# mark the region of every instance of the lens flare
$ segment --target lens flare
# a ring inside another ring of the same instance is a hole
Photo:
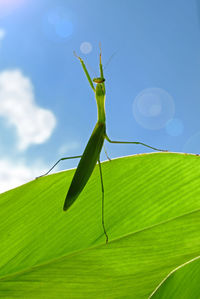
[[[74,27],[72,21],[72,17],[69,11],[66,11],[64,8],[60,7],[55,7],[54,10],[51,10],[47,12],[44,16],[43,23],[43,31],[48,39],[54,42],[64,42],[70,39],[73,33],[74,29]]]

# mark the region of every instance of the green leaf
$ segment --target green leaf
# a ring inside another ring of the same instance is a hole
[[[110,242],[106,245],[101,223],[101,189],[98,166],[94,171],[87,185],[77,200],[66,213],[62,209],[64,200],[72,178],[74,170],[59,173],[38,179],[0,195],[0,297],[7,298],[147,298],[167,275],[174,269],[188,261],[200,255],[200,156],[170,153],[155,153],[139,155],[117,159],[102,164],[105,194],[105,223]]]
[[[200,298],[199,286],[200,284],[200,257],[198,257],[198,258],[187,263],[181,267],[177,269],[175,269],[159,287],[152,296],[151,298],[154,299],[158,298],[161,299],[169,299],[167,298],[174,299],[178,298],[185,299],[195,299]]]

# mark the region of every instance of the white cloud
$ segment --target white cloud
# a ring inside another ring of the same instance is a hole
[[[0,40],[2,40],[5,36],[6,33],[4,29],[0,28]]]
[[[9,124],[15,127],[17,132],[18,138],[18,147],[20,150],[24,150],[32,144],[39,144],[45,142],[51,135],[56,123],[55,115],[49,110],[38,107],[35,102],[32,83],[29,78],[23,75],[20,70],[7,70],[0,73],[0,116],[4,117]]]
[[[19,161],[17,162],[6,159],[4,160],[0,160],[0,183],[1,181],[0,188],[0,193],[4,192],[10,189],[18,186],[25,183],[46,172],[47,168],[46,167],[41,165],[43,163],[37,163],[33,166],[31,167],[27,167],[27,166],[23,161]]]

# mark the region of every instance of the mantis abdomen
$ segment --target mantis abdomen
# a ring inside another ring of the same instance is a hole
[[[66,197],[64,205],[63,210],[67,210],[73,203],[79,195],[85,186],[91,175],[99,158],[100,154],[104,141],[106,132],[105,123],[103,123],[97,122],[95,127],[89,140],[82,156],[75,173]]]

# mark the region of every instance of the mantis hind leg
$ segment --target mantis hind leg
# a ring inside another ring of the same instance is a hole
[[[106,140],[110,143],[123,144],[133,144],[142,145],[146,147],[150,148],[157,151],[162,151],[166,152],[168,150],[159,149],[146,144],[141,142],[137,142],[121,141],[114,141],[110,140],[110,139],[107,135],[105,136]]]
[[[71,159],[81,158],[83,156],[81,155],[77,156],[67,157],[65,157],[58,160],[46,173],[35,178],[37,179],[41,177],[46,176],[48,173],[49,175],[49,173],[59,162],[64,160]]]
[[[102,172],[100,160],[98,160],[99,167],[100,173],[101,182],[102,194],[102,225],[105,237],[106,237],[106,245],[108,242],[108,236],[105,228],[104,215],[104,190],[103,181]]]
[[[109,157],[104,145],[103,144],[105,154],[108,160],[111,161],[111,158]]]

